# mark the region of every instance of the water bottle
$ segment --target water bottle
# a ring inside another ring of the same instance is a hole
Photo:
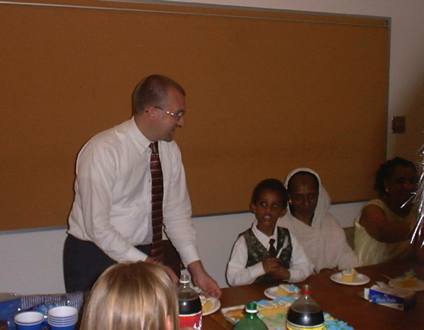
[[[188,327],[192,327],[198,330],[202,329],[202,306],[201,301],[197,292],[193,290],[190,286],[190,278],[188,274],[182,274],[180,280],[180,284],[178,290],[177,289],[179,304],[179,318],[180,328]]]
[[[287,317],[287,322],[286,326],[288,330],[304,330],[308,329],[320,330],[324,330],[324,316],[321,308],[317,302],[311,297],[312,291],[311,287],[308,285],[303,285],[301,292],[301,297],[292,304],[288,312]]]
[[[258,314],[257,306],[255,302],[252,302],[247,304],[246,309],[246,314],[244,318],[237,323],[234,329],[235,330],[268,330],[268,328],[264,322],[259,318],[257,314]]]

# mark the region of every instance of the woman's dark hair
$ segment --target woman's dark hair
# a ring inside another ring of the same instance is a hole
[[[416,171],[416,168],[413,162],[407,160],[400,157],[396,157],[392,159],[385,162],[387,163],[382,164],[379,169],[376,173],[376,179],[374,189],[378,191],[381,197],[383,197],[387,195],[384,182],[385,180],[390,179],[396,167],[410,167]]]
[[[261,193],[265,190],[269,190],[274,191],[280,194],[283,204],[284,208],[287,207],[288,199],[288,193],[282,182],[277,179],[266,179],[262,181],[254,188],[254,189],[251,200],[251,203],[254,204],[259,200]]]

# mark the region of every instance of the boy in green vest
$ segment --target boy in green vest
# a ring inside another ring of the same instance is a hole
[[[235,242],[226,272],[227,281],[230,286],[240,285],[274,280],[278,279],[290,282],[299,282],[305,280],[313,271],[313,266],[302,247],[286,228],[276,226],[277,220],[287,212],[288,193],[283,184],[278,179],[267,179],[260,182],[254,189],[250,205],[251,212],[255,214],[256,219],[250,228],[240,234]]]

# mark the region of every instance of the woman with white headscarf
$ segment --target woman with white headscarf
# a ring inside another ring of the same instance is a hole
[[[299,168],[289,173],[286,179],[285,184],[289,192],[289,202],[290,210],[283,218],[279,220],[278,225],[287,228],[297,239],[302,246],[315,267],[315,271],[319,272],[324,269],[332,269],[336,268],[341,270],[358,266],[358,261],[353,251],[349,246],[343,229],[335,218],[329,212],[329,208],[331,204],[331,199],[321,182],[319,175],[309,168]]]

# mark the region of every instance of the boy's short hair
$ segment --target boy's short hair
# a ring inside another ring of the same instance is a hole
[[[288,194],[287,189],[286,189],[281,181],[277,179],[272,178],[270,179],[266,179],[262,181],[254,188],[251,200],[251,203],[254,204],[258,201],[260,196],[263,191],[267,189],[268,190],[274,191],[280,194],[283,203],[283,207],[285,208],[287,207],[288,199]]]

